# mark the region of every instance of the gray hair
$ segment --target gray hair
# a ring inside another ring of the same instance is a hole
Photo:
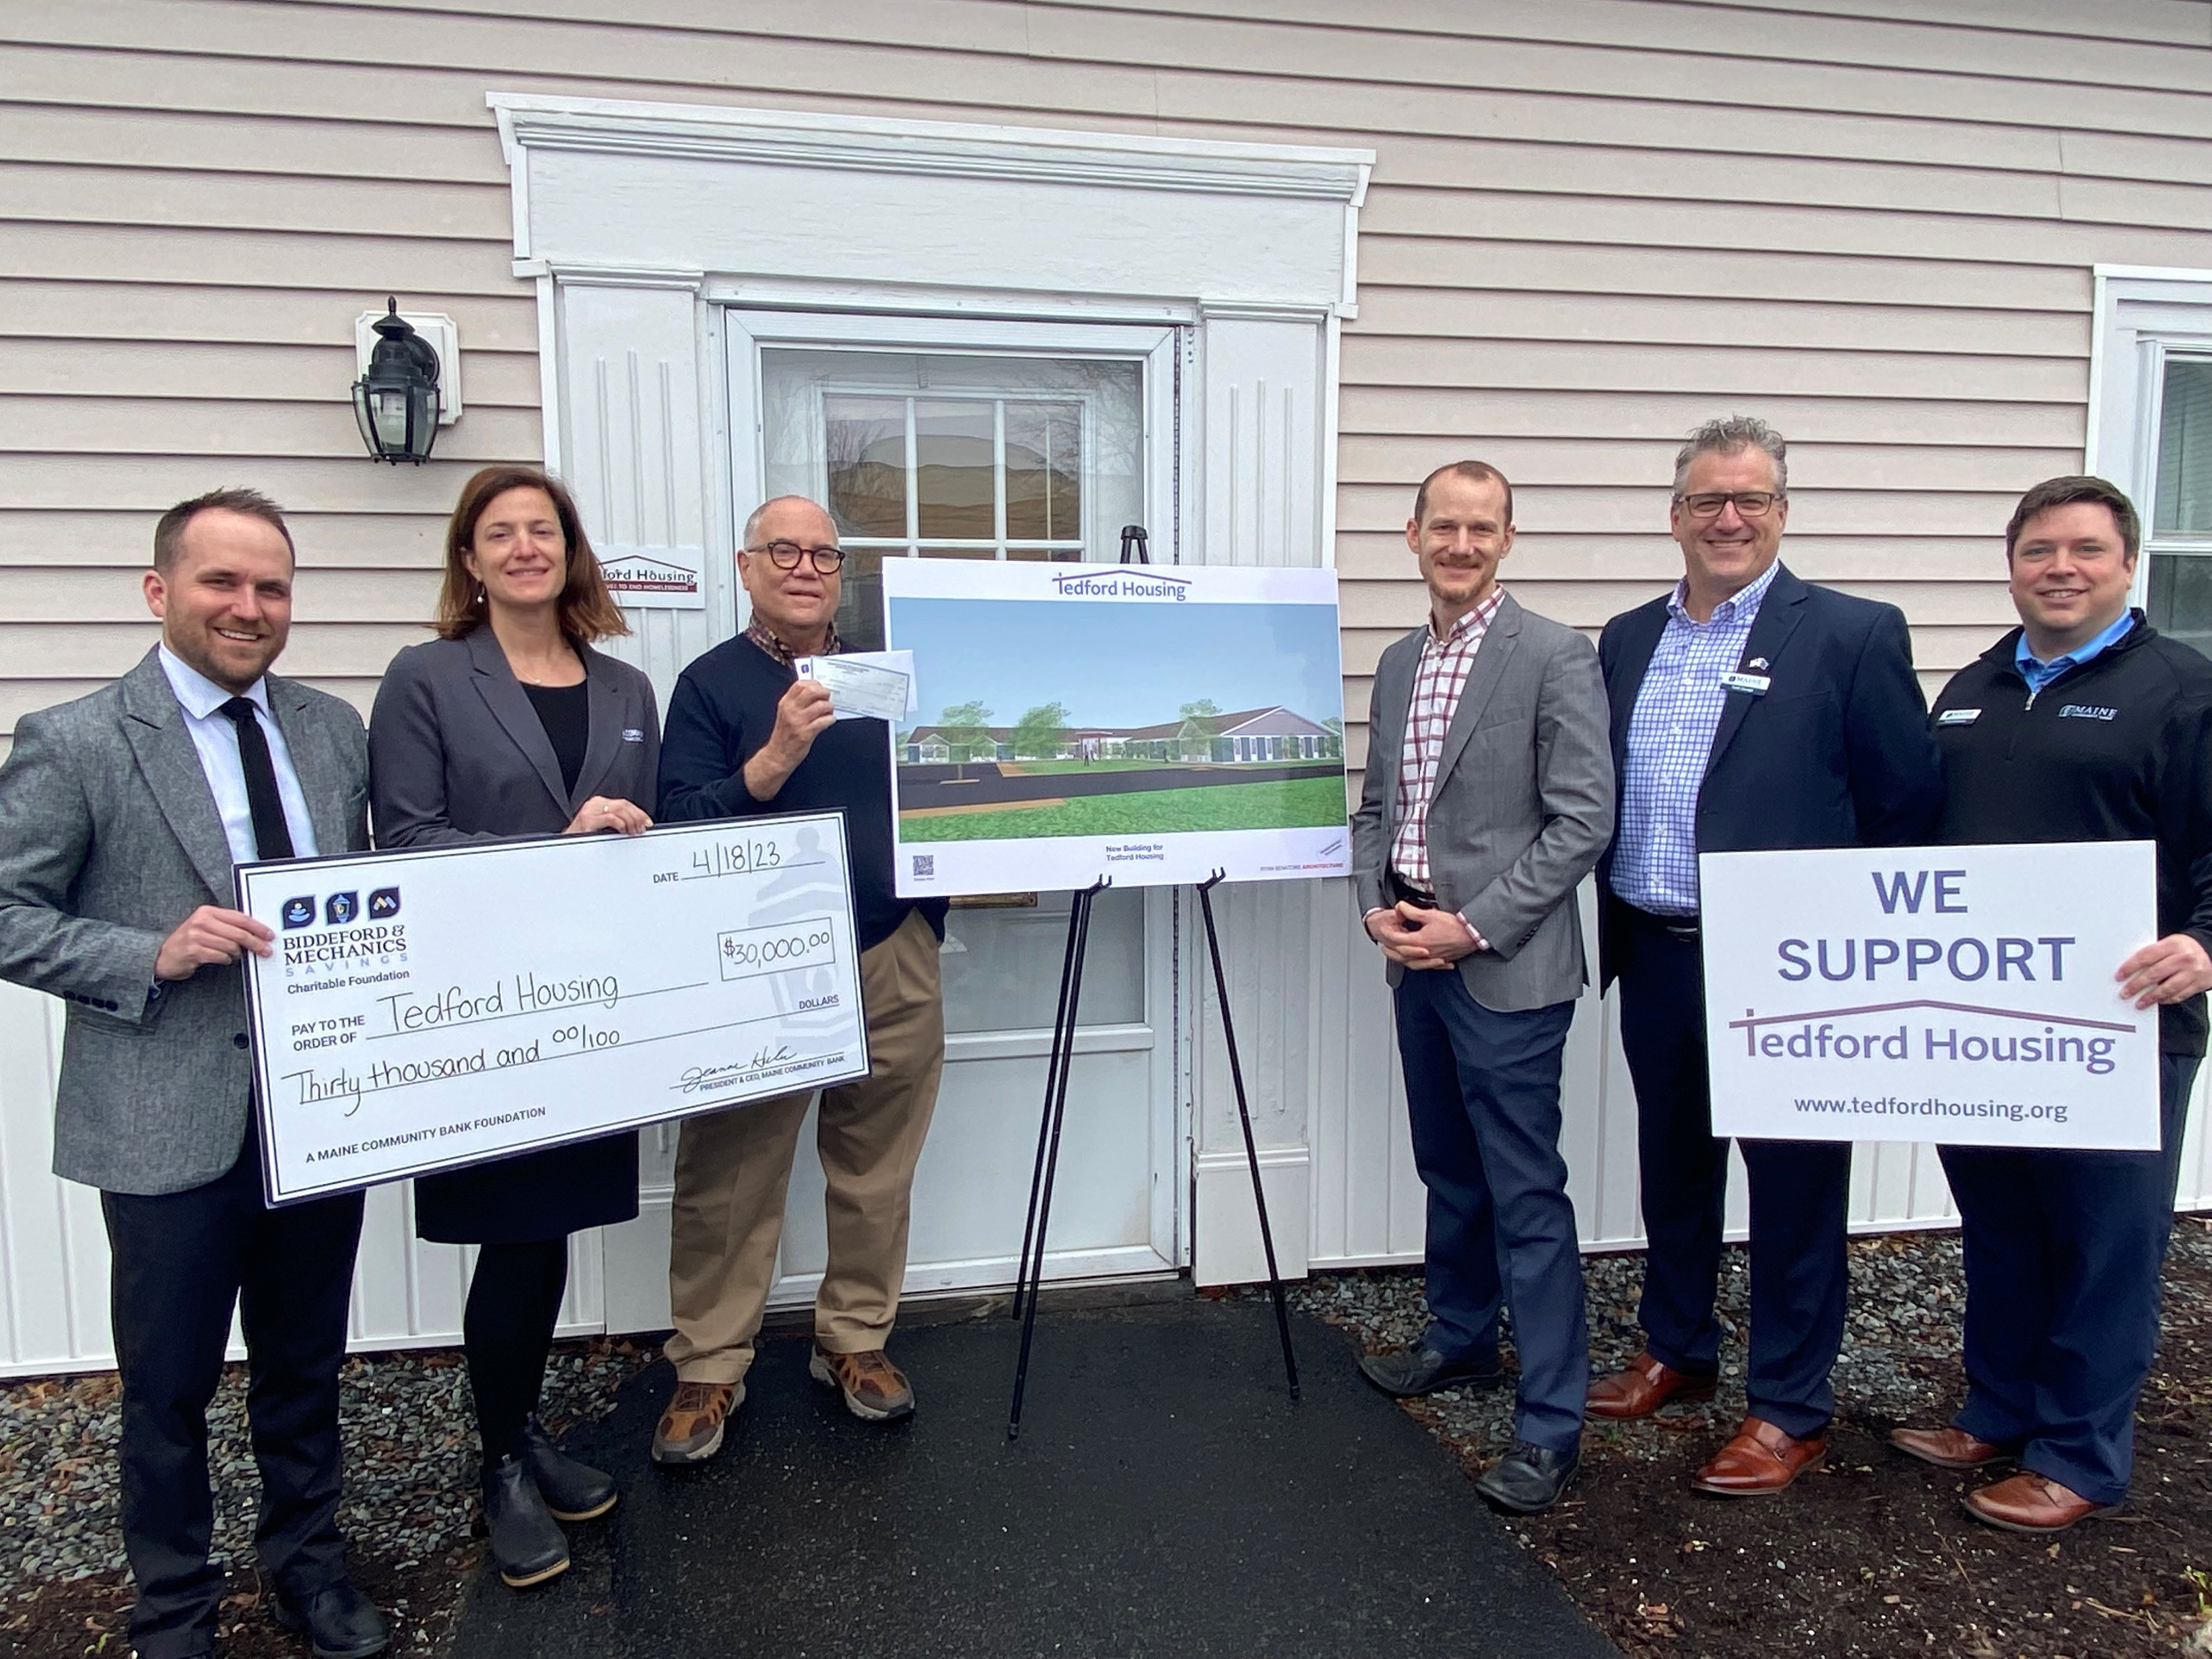
[[[822,506],[807,496],[787,495],[770,498],[763,502],[749,515],[742,530],[741,546],[747,549],[753,547],[761,520],[770,509],[787,502],[800,502],[822,512],[826,518],[833,517]],[[835,520],[832,518],[833,534],[836,531]]]
[[[1774,464],[1777,494],[1787,495],[1786,440],[1765,421],[1753,416],[1733,415],[1708,420],[1694,429],[1677,454],[1673,484],[1674,493],[1679,497],[1690,464],[1699,454],[1709,453],[1734,454],[1755,447],[1769,456]]]

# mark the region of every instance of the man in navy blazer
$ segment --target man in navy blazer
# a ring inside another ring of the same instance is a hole
[[[1709,1398],[1717,1370],[1717,1288],[1729,1143],[1713,1136],[1704,1032],[1697,855],[1715,851],[1909,844],[1927,839],[1940,805],[1942,780],[1900,611],[1801,581],[1778,561],[1788,511],[1786,441],[1763,420],[1732,416],[1700,426],[1678,452],[1670,519],[1686,572],[1671,594],[1611,619],[1600,639],[1620,795],[1616,840],[1600,866],[1601,979],[1621,982],[1621,1039],[1638,1100],[1640,1171],[1648,1252],[1640,1315],[1647,1344],[1624,1370],[1591,1385],[1591,1416],[1644,1417],[1669,1401]],[[1841,1343],[1847,1289],[1846,1207],[1852,1148],[1847,1141],[1743,1141],[1752,1215],[1747,1415],[1731,1441],[1694,1478],[1698,1490],[1724,1497],[1775,1494],[1820,1459],[1834,1405],[1829,1374]]]

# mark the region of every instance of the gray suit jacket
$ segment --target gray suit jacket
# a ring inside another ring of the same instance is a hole
[[[197,906],[235,904],[231,852],[188,726],[154,651],[121,680],[82,699],[23,717],[0,776],[0,977],[64,997],[69,1005],[57,1102],[55,1173],[119,1194],[157,1194],[186,1190],[219,1178],[234,1164],[243,1141],[251,1092],[242,971],[209,966],[149,1003],[155,960],[165,937]],[[321,853],[357,851],[366,848],[367,755],[359,716],[340,700],[271,674],[267,696],[296,769]]]
[[[1575,999],[1587,978],[1575,889],[1609,844],[1614,825],[1615,787],[1605,691],[1594,649],[1576,631],[1525,611],[1509,591],[1473,659],[1447,736],[1428,819],[1429,864],[1440,905],[1463,914],[1491,947],[1462,959],[1457,968],[1471,995],[1494,1011],[1526,1010]],[[1362,801],[1352,819],[1354,869],[1362,912],[1386,905],[1384,875],[1398,823],[1397,790],[1406,720],[1426,624],[1385,649],[1373,681]],[[1393,963],[1387,974],[1394,986],[1404,971]]]
[[[579,644],[589,688],[587,748],[573,792],[564,787],[559,763],[544,727],[488,625],[457,640],[434,640],[401,650],[388,666],[373,705],[369,741],[373,767],[375,835],[380,848],[398,848],[561,833],[591,796],[620,796],[650,811],[656,807],[660,733],[653,687],[641,670]]]

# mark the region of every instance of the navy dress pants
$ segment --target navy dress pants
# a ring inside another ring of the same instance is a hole
[[[1728,1164],[1728,1141],[1712,1134],[1700,941],[1617,902],[1614,910],[1623,1047],[1638,1104],[1640,1195],[1648,1247],[1640,1317],[1650,1354],[1675,1371],[1711,1377],[1717,1370],[1719,1328],[1715,1315]],[[1843,1336],[1847,1286],[1846,1226],[1851,1153],[1849,1142],[1741,1140],[1750,1200],[1750,1319],[1747,1390],[1749,1412],[1801,1439],[1822,1432],[1835,1411],[1831,1374]]]
[[[2154,1358],[2160,1322],[2160,1272],[2171,1227],[2185,1107],[2200,1057],[2170,1053],[2161,1055],[2161,1152],[1942,1147],[1939,1151],[1960,1211],[1967,1292],[1963,1341],[1969,1393],[1955,1424],[1985,1441],[2022,1448],[2020,1464],[2101,1505],[2124,1501],[2131,1476],[2134,1409]]]
[[[345,1549],[335,1519],[341,1493],[338,1371],[344,1352],[351,1275],[364,1204],[358,1193],[271,1210],[263,1203],[257,1136],[250,1127],[237,1163],[218,1180],[175,1194],[101,1194],[111,1255],[111,1316],[123,1394],[119,1453],[122,1535],[139,1597],[130,1617],[130,1640],[142,1659],[181,1659],[211,1651],[224,1575],[209,1559],[212,1529],[205,1412],[219,1382],[234,1305],[240,1309],[249,1355],[248,1413],[262,1494],[256,1542],[261,1562],[284,1596],[299,1601],[346,1576]]]
[[[1587,1340],[1577,1226],[1560,1153],[1562,1053],[1573,1012],[1572,1002],[1513,1013],[1491,1010],[1472,999],[1456,970],[1406,972],[1395,992],[1396,1023],[1417,1168],[1427,1191],[1425,1271],[1432,1323],[1423,1341],[1448,1357],[1493,1358],[1498,1353],[1500,1302],[1509,1311],[1520,1363],[1516,1433],[1532,1444],[1564,1451],[1579,1444],[1588,1378]]]

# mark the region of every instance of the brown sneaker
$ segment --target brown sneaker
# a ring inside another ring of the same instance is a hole
[[[745,1386],[679,1380],[674,1395],[658,1420],[649,1455],[657,1463],[680,1465],[697,1463],[714,1456],[723,1443],[726,1421],[742,1402]]]
[[[831,1354],[816,1344],[810,1363],[810,1375],[818,1382],[841,1389],[848,1409],[857,1417],[876,1422],[893,1420],[912,1415],[915,1402],[910,1383],[880,1349],[855,1354]]]

